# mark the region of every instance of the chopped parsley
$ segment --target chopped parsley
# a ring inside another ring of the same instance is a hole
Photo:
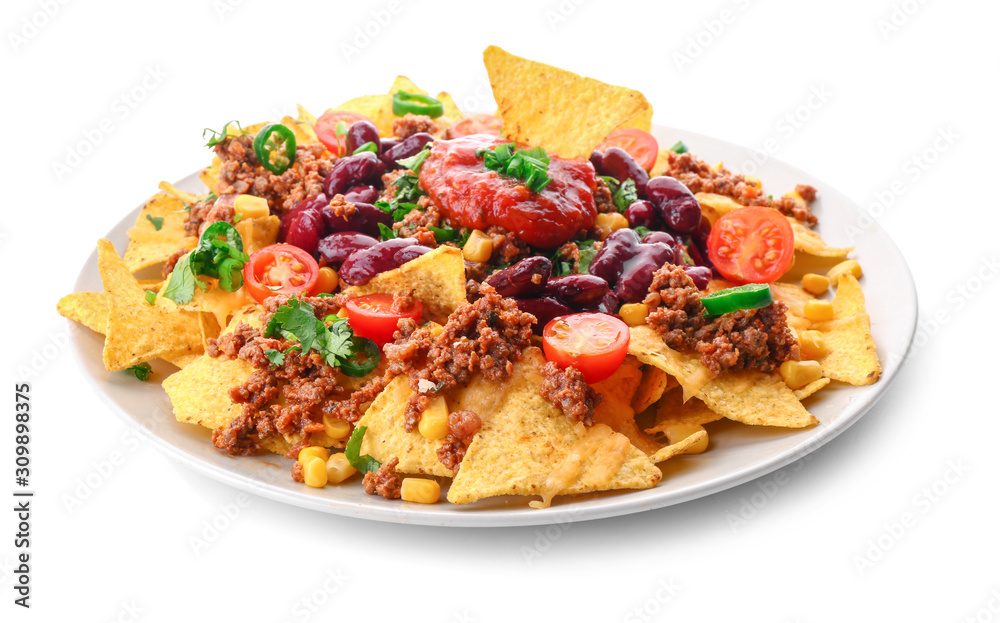
[[[242,270],[249,257],[243,250],[243,242],[241,236],[231,224],[223,221],[218,221],[209,226],[202,235],[196,248],[178,261],[170,277],[169,283],[162,295],[180,305],[192,301],[196,288],[207,291],[207,284],[197,278],[203,276],[219,279],[219,287],[228,292],[237,291],[243,284]]]
[[[154,217],[148,214],[147,213],[146,217],[152,224],[156,231],[161,231],[164,221],[164,217]]]
[[[367,426],[359,426],[353,431],[345,449],[345,456],[351,465],[353,467],[363,474],[377,470],[381,467],[381,463],[369,455],[360,456],[360,450],[364,436],[367,430]]]
[[[356,337],[346,319],[335,317],[331,325],[316,318],[314,308],[308,303],[296,298],[292,298],[278,308],[271,317],[264,335],[269,338],[279,337],[299,343],[295,348],[300,348],[304,354],[315,350],[329,366],[339,368],[349,376],[364,376],[378,365],[380,357],[377,346],[369,339]],[[281,365],[288,350],[283,353],[269,354],[265,353],[273,365]],[[374,345],[374,353],[370,349]]]
[[[687,153],[688,149],[686,145],[683,141],[677,141],[670,149],[670,151],[680,154]]]
[[[579,248],[580,258],[578,264],[578,272],[582,274],[589,273],[589,267],[597,252],[594,245],[595,241],[588,240],[577,243]]]
[[[515,143],[506,143],[489,150],[478,150],[476,155],[483,158],[486,169],[495,171],[504,176],[524,181],[525,185],[533,192],[540,193],[552,180],[547,174],[550,159],[544,150],[540,147],[529,149],[517,149]]]
[[[395,190],[395,200],[401,202],[414,202],[421,196],[426,194],[419,186],[417,176],[411,172],[406,172],[392,183]]]
[[[634,181],[630,178],[621,183],[615,178],[608,176],[601,176],[603,180],[607,183],[612,193],[612,201],[615,206],[623,214],[630,204],[638,199]]]
[[[151,364],[144,362],[130,367],[126,369],[126,372],[132,373],[135,377],[141,381],[147,381],[152,372]]]

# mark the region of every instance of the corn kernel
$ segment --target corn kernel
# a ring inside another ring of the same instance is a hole
[[[326,434],[332,439],[339,440],[347,438],[352,432],[350,424],[342,419],[323,416],[323,422]]]
[[[779,368],[779,372],[784,379],[787,386],[791,389],[799,389],[821,378],[822,376],[822,367],[817,361],[798,361],[790,360],[783,362]]]
[[[612,232],[616,230],[625,228],[629,226],[628,222],[624,215],[617,212],[599,213],[596,218],[595,225],[601,239],[605,238]]]
[[[316,488],[322,488],[327,484],[328,478],[326,466],[326,461],[318,456],[309,456],[303,464],[303,473],[304,483],[308,486]]]
[[[700,431],[705,430],[701,425],[682,422],[677,422],[667,427],[664,432],[667,437],[669,444],[677,443]],[[704,439],[685,450],[683,454],[696,454],[704,452],[708,446],[708,439],[707,435]]]
[[[745,175],[744,178],[747,182],[758,188],[762,188],[762,181],[758,178],[753,176]]]
[[[436,481],[423,478],[404,478],[401,487],[401,496],[404,501],[426,504],[432,504],[438,502],[440,497],[440,484]]]
[[[807,302],[804,306],[804,314],[807,319],[818,322],[828,321],[834,319],[834,312],[831,302],[826,300],[813,300]]]
[[[463,248],[463,254],[465,259],[471,262],[487,262],[493,254],[493,243],[492,239],[479,229],[473,231]]]
[[[418,427],[418,429],[422,436],[431,440],[436,440],[443,439],[448,433],[448,420],[449,414],[447,405],[443,396],[436,396],[429,404],[422,414]]]
[[[340,484],[355,474],[357,471],[349,462],[344,453],[335,453],[326,462],[326,466],[327,480],[329,484]]]
[[[832,267],[828,273],[829,279],[834,283],[838,283],[839,279],[842,274],[849,273],[853,275],[856,279],[860,279],[862,275],[862,270],[860,264],[854,260],[846,260]]]
[[[266,199],[257,196],[241,194],[237,196],[234,202],[234,209],[236,213],[242,215],[243,219],[263,218],[270,215],[269,205]]]
[[[443,333],[443,326],[438,323],[433,322],[428,323],[428,328],[432,337],[437,337]]]
[[[824,336],[820,331],[812,330],[806,330],[799,334],[800,355],[803,359],[816,360],[825,356],[828,352]]]
[[[316,457],[321,458],[324,462],[328,459],[330,454],[328,449],[320,446],[309,446],[301,449],[297,458],[304,466],[308,457]]]
[[[343,307],[338,311],[336,315],[339,317],[343,318],[347,318],[348,317],[348,313],[346,307]]]
[[[337,273],[333,268],[326,266],[320,268],[316,283],[314,289],[314,294],[325,293],[333,293],[338,286],[339,280]]]
[[[649,312],[649,307],[644,303],[630,303],[622,306],[619,311],[619,315],[626,324],[630,326],[636,326],[643,325]]]
[[[830,279],[824,276],[813,273],[807,273],[802,278],[802,287],[808,292],[817,296],[824,294],[828,290],[830,283]]]

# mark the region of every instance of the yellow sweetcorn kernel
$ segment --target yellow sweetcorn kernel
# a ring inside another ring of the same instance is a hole
[[[831,302],[827,300],[814,300],[807,302],[804,306],[804,314],[807,319],[816,322],[821,322],[833,320],[834,316],[834,310]]]
[[[791,389],[799,389],[821,378],[822,376],[822,367],[817,361],[798,361],[790,360],[783,362],[779,368],[779,372],[785,381],[786,385]]]
[[[646,318],[649,313],[649,307],[643,303],[630,303],[622,306],[619,311],[619,315],[626,324],[630,326],[637,326],[645,324]]]
[[[303,475],[304,483],[308,486],[316,488],[322,488],[327,484],[328,480],[326,465],[326,461],[318,456],[310,455],[303,464]]]
[[[335,453],[326,462],[326,466],[327,480],[329,484],[340,484],[358,472],[349,462],[344,453]]]
[[[481,263],[489,261],[493,251],[493,242],[491,238],[479,229],[473,231],[463,248],[463,254],[465,259],[471,262],[477,262]]]
[[[325,416],[323,418],[323,422],[326,434],[332,439],[339,440],[347,438],[352,432],[350,424],[342,419]]]
[[[448,420],[449,414],[447,405],[443,396],[436,396],[429,404],[422,414],[418,427],[418,429],[422,436],[431,440],[436,440],[443,439],[448,433]]]
[[[429,322],[427,326],[429,330],[432,337],[436,337],[440,335],[443,331],[443,326],[438,323],[434,322]]]
[[[436,481],[424,478],[414,478],[404,478],[401,487],[401,496],[404,501],[426,504],[432,504],[438,502],[440,498],[440,484]]]
[[[807,273],[802,278],[802,287],[808,292],[817,296],[824,294],[828,290],[830,283],[830,279],[825,276],[812,273]]]
[[[234,203],[234,209],[237,214],[242,215],[243,219],[263,218],[270,215],[270,210],[267,200],[261,197],[251,195],[241,194],[236,197]]]
[[[812,330],[801,331],[799,335],[800,354],[802,358],[808,360],[817,360],[829,353],[824,336],[820,331]]]
[[[601,239],[605,238],[612,232],[616,230],[625,228],[629,226],[628,222],[624,215],[617,212],[599,213],[595,222],[595,226]]]
[[[328,449],[320,446],[309,446],[300,450],[297,460],[305,465],[307,457],[317,457],[325,461],[329,458],[330,453]]]
[[[862,270],[860,264],[855,260],[846,260],[831,268],[828,272],[828,276],[831,281],[836,284],[838,282],[841,275],[847,273],[852,274],[856,279],[860,279],[862,275]]]

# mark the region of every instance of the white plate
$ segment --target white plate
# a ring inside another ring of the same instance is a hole
[[[208,476],[260,496],[314,510],[390,522],[456,526],[520,526],[602,518],[647,510],[684,502],[730,488],[766,474],[804,456],[836,437],[868,411],[892,382],[913,338],[917,313],[916,291],[907,264],[895,245],[877,225],[861,220],[859,210],[849,199],[812,176],[771,158],[756,173],[769,193],[780,194],[800,183],[811,184],[820,191],[813,208],[820,219],[819,231],[831,246],[856,246],[854,255],[864,266],[863,282],[874,336],[883,367],[881,381],[869,387],[836,386],[823,390],[806,406],[821,421],[816,427],[794,431],[721,422],[713,427],[710,450],[702,454],[675,458],[663,464],[664,478],[654,489],[559,498],[552,508],[540,510],[528,508],[525,498],[496,498],[461,507],[449,504],[419,505],[365,495],[358,482],[314,490],[291,480],[289,473],[290,460],[274,455],[232,458],[214,449],[208,430],[174,421],[166,394],[158,384],[175,368],[162,362],[154,363],[155,377],[143,384],[122,373],[108,373],[102,363],[103,337],[88,331],[73,331],[73,343],[82,366],[97,392],[126,423],[136,428],[164,452]],[[695,154],[709,162],[743,163],[749,156],[745,148],[689,132],[656,126],[653,132],[664,146],[682,139]],[[86,260],[76,284],[76,291],[102,291],[95,252]],[[107,234],[121,253],[127,244],[127,229],[135,223],[140,205]],[[193,192],[205,192],[196,174],[179,181],[177,187]],[[852,227],[857,237],[848,239]]]

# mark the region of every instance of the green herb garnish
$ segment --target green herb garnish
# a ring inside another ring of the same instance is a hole
[[[417,154],[408,158],[395,161],[400,165],[408,169],[414,173],[419,174],[421,168],[424,162],[430,154],[430,147],[429,144],[424,146],[422,150]]]
[[[669,150],[679,154],[687,153],[688,149],[683,141],[677,141]]]
[[[372,341],[366,338],[356,337],[346,319],[339,318],[330,325],[315,317],[314,308],[309,304],[296,298],[292,298],[278,308],[271,317],[265,332],[265,338],[279,337],[296,342],[303,353],[314,350],[332,367],[338,367],[347,376],[364,376],[378,365],[380,357],[377,346],[371,352]],[[268,355],[270,362],[275,363],[275,359]]]
[[[624,213],[630,204],[638,199],[634,181],[630,178],[622,182],[610,176],[601,176],[608,186],[612,194],[612,201],[618,211]]]
[[[353,151],[352,155],[361,153],[366,152],[377,152],[378,146],[372,141],[370,141],[360,146]]]
[[[234,123],[241,136],[249,133],[242,128],[238,121],[233,120],[226,123],[218,133],[210,128],[205,128],[203,132],[203,139],[207,133],[211,133],[212,137],[207,139],[206,147],[214,147],[226,139],[230,137],[230,125]]]
[[[160,231],[163,225],[164,219],[163,217],[154,217],[148,214],[147,213],[146,217],[153,225],[156,231]]]
[[[360,450],[364,436],[367,430],[367,426],[359,426],[353,431],[345,449],[345,456],[351,465],[361,473],[366,473],[375,471],[381,467],[381,463],[373,458],[369,455],[360,456]]]
[[[540,193],[552,180],[547,174],[550,159],[544,150],[539,147],[531,149],[517,149],[515,143],[506,143],[489,150],[478,150],[476,155],[483,158],[486,169],[496,171],[504,176],[524,181],[525,185],[535,193]]]
[[[151,364],[144,362],[130,367],[126,369],[126,372],[132,373],[139,381],[147,381],[152,372]]]
[[[187,254],[178,261],[170,277],[170,281],[162,295],[180,305],[191,301],[197,288],[207,291],[207,284],[198,279],[198,275],[219,279],[219,287],[228,292],[237,291],[243,284],[242,270],[249,257],[243,250],[243,242],[241,236],[231,224],[223,221],[218,221],[209,226],[202,235],[195,250]]]
[[[145,301],[150,305],[155,305],[156,292],[152,290],[147,290],[145,293]]]

